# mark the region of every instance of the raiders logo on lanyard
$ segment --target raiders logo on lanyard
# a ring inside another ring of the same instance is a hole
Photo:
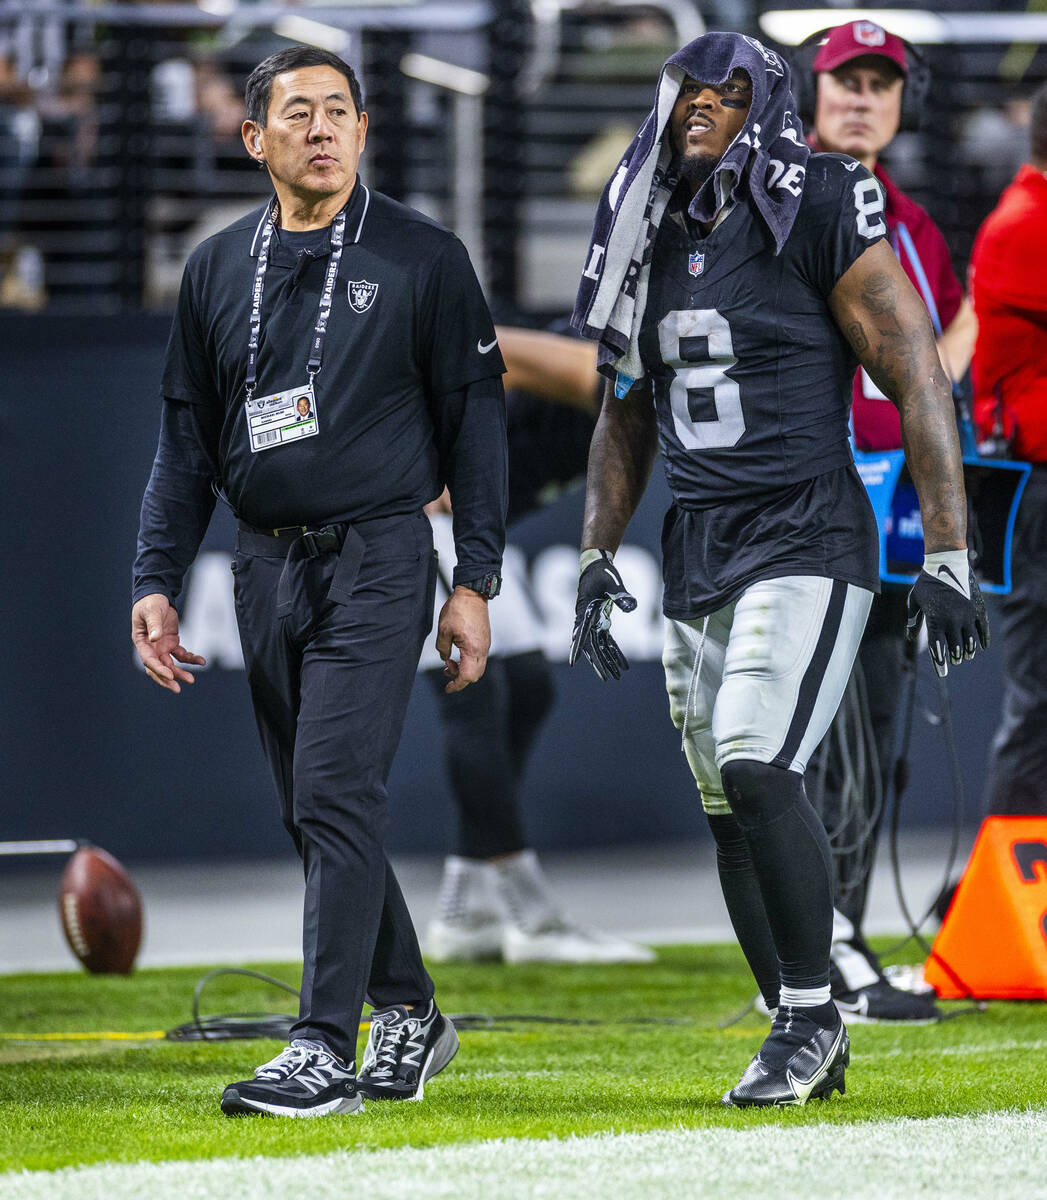
[[[278,204],[274,201],[264,228],[253,286],[246,377],[245,413],[251,450],[256,453],[319,434],[314,381],[321,368],[323,349],[333,301],[334,289],[343,249],[346,215],[344,207],[336,217],[331,231],[331,252],[321,293],[307,367],[307,383],[264,397],[254,397],[257,380],[258,351],[261,327],[261,306],[269,249],[278,216]]]

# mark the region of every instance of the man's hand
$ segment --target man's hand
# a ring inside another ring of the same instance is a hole
[[[470,589],[457,586],[443,606],[439,615],[436,648],[444,662],[444,673],[451,679],[444,690],[448,693],[458,692],[481,678],[484,672],[491,640],[487,599]],[[451,658],[452,646],[458,647],[460,653],[458,661]]]
[[[609,631],[612,605],[617,605],[624,613],[636,609],[637,601],[627,590],[613,563],[612,553],[604,550],[589,549],[582,552],[576,608],[576,615],[569,658],[570,665],[574,666],[580,652],[584,655],[603,682],[612,677],[619,680],[629,664]]]
[[[181,668],[176,663],[184,663],[205,666],[205,658],[189,651],[180,644],[177,613],[165,595],[152,593],[136,602],[132,610],[132,639],[140,659],[149,677],[160,686],[177,694],[181,691],[180,682],[195,683],[192,673]]]
[[[911,642],[917,638],[924,617],[927,623],[928,649],[937,674],[941,677],[947,676],[949,661],[954,665],[975,656],[976,638],[982,649],[988,649],[990,636],[985,604],[973,573],[970,569],[966,549],[927,554],[921,571],[908,597],[907,637]]]

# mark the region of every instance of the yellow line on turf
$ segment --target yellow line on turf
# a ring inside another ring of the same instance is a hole
[[[121,1032],[115,1031],[103,1031],[99,1032],[58,1032],[36,1033],[18,1033],[0,1032],[0,1040],[24,1042],[44,1041],[129,1040],[133,1041],[144,1040],[161,1040],[166,1038],[166,1031]],[[370,1021],[362,1021],[359,1027],[362,1032],[370,1029]],[[203,1040],[219,1040],[217,1039],[199,1039]]]
[[[165,1031],[121,1032],[106,1031],[104,1032],[57,1032],[26,1034],[12,1033],[0,1033],[0,1039],[18,1041],[67,1041],[90,1040],[147,1040],[164,1039]]]

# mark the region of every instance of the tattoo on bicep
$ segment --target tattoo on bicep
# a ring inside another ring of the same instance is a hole
[[[889,312],[893,314],[895,307],[894,287],[888,274],[884,271],[874,272],[865,280],[861,297],[863,304],[869,313],[875,315]]]
[[[897,404],[917,377],[922,330],[918,327],[905,327],[898,318],[896,289],[890,275],[884,271],[874,271],[863,283],[860,302],[872,319],[870,334],[866,335],[863,327],[856,322],[866,343],[864,349],[852,340],[858,354],[868,353],[865,364],[875,382]]]
[[[846,334],[856,352],[860,354],[865,352],[869,347],[869,341],[860,322],[854,322],[846,327]]]

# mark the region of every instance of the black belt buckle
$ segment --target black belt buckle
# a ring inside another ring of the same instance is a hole
[[[337,551],[340,547],[339,529],[334,526],[325,526],[316,530],[308,530],[301,535],[305,556],[311,558],[316,557],[325,552]]]

